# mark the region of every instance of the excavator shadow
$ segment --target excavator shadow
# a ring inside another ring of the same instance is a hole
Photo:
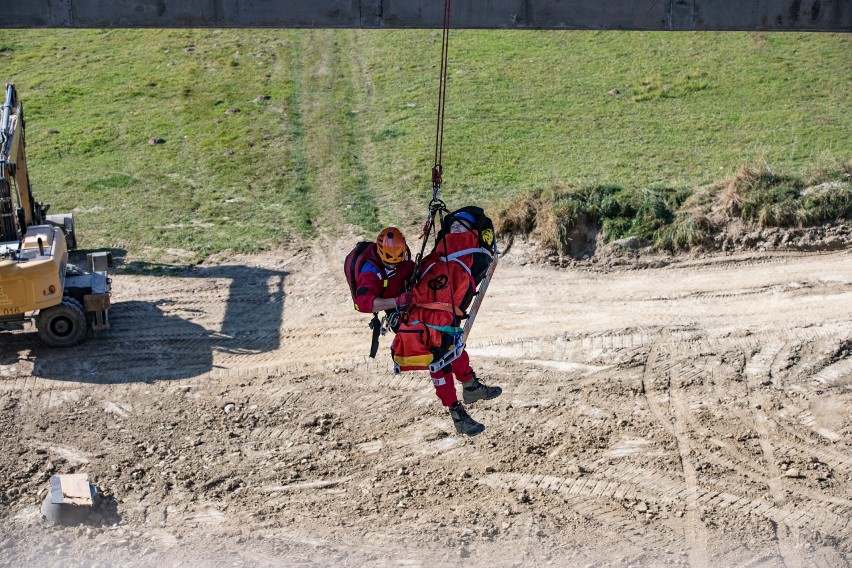
[[[214,369],[233,366],[279,348],[284,306],[286,272],[240,265],[223,265],[211,267],[185,267],[147,263],[122,265],[117,254],[119,274],[138,275],[150,285],[139,290],[137,297],[159,296],[155,299],[124,300],[115,298],[110,313],[111,330],[96,334],[90,333],[85,342],[75,347],[62,349],[49,347],[40,342],[35,332],[5,334],[0,349],[0,361],[7,361],[26,344],[29,348],[27,359],[33,363],[32,375],[46,379],[101,384],[179,380],[200,376]],[[126,291],[117,294],[128,297]]]

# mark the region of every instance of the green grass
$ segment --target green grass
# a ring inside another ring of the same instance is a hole
[[[545,246],[562,255],[570,254],[573,237],[578,236],[577,227],[582,234],[599,230],[605,243],[628,237],[635,237],[659,249],[675,252],[699,246],[712,248],[713,237],[731,223],[742,221],[753,227],[809,227],[821,224],[852,221],[852,160],[814,173],[807,179],[777,173],[764,166],[760,168],[743,167],[736,175],[693,191],[686,189],[627,189],[616,186],[553,186],[544,191],[531,191],[516,196],[496,215],[497,231],[507,235],[533,235]]]
[[[14,82],[25,105],[31,178],[37,198],[54,204],[50,212],[75,211],[82,247],[123,247],[142,260],[161,261],[171,249],[185,249],[191,262],[221,251],[247,252],[276,246],[293,235],[310,237],[319,233],[375,232],[382,224],[397,224],[410,232],[421,223],[429,197],[435,123],[440,30],[253,30],[6,30],[0,45],[0,66],[6,80]],[[450,207],[476,203],[494,210],[525,193],[542,195],[555,187],[598,188],[584,197],[584,206],[605,212],[603,229],[607,235],[647,234],[678,223],[677,204],[689,190],[733,175],[741,164],[765,161],[792,178],[805,179],[813,168],[852,157],[852,58],[852,37],[842,34],[465,31],[451,33],[444,149],[444,197]],[[789,218],[785,192],[774,192],[756,210],[765,217]],[[686,241],[701,228],[684,225],[679,238]],[[148,145],[151,137],[164,138],[165,144]],[[810,215],[826,216],[814,206]]]
[[[308,180],[303,127],[299,120],[299,78],[290,54],[302,40],[297,33],[215,31],[13,31],[15,51],[0,57],[7,78],[16,83],[27,117],[28,155],[36,198],[52,202],[54,212],[76,210],[82,246],[127,248],[139,256],[157,258],[164,249],[182,249],[193,254],[185,258],[198,260],[211,253],[229,249],[246,252],[274,245],[293,233],[311,234],[310,222],[320,205],[314,202]],[[164,138],[165,144],[149,145],[152,137]]]

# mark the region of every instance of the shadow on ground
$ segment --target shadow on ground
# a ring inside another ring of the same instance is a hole
[[[280,345],[280,329],[283,316],[286,272],[236,265],[195,268],[150,264],[136,264],[120,267],[120,272],[160,278],[212,280],[223,281],[229,284],[213,288],[201,286],[197,295],[184,290],[155,301],[136,300],[115,302],[110,312],[111,329],[106,332],[90,333],[85,342],[72,348],[51,348],[41,343],[32,325],[24,331],[4,333],[0,351],[0,362],[11,365],[25,358],[33,363],[32,375],[48,379],[89,383],[146,382],[183,379],[201,375],[214,369],[214,353],[221,358],[275,351]],[[211,313],[220,312],[219,302],[225,302],[224,316],[211,318]]]

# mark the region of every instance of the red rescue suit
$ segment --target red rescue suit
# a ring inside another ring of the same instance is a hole
[[[465,314],[461,309],[475,291],[475,281],[470,271],[473,260],[472,251],[479,251],[478,236],[472,230],[459,233],[448,233],[439,240],[435,248],[421,263],[423,268],[420,279],[413,289],[413,302],[406,321],[402,322],[391,348],[393,358],[401,370],[427,370],[429,364],[438,359],[452,347],[455,340],[461,332],[461,316]],[[436,392],[444,406],[452,406],[457,400],[453,377],[464,383],[474,377],[470,365],[468,355],[464,353],[450,365],[431,375]]]
[[[395,298],[405,292],[407,283],[414,271],[414,261],[406,260],[396,265],[390,266],[384,264],[374,254],[372,259],[364,264],[356,279],[356,290],[355,305],[357,310],[366,313],[374,312],[373,303],[376,298]]]

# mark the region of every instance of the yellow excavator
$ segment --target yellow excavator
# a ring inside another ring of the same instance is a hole
[[[27,320],[34,320],[40,339],[52,347],[68,347],[84,341],[88,328],[97,331],[109,329],[108,312],[110,305],[110,281],[107,270],[112,263],[110,253],[103,252],[87,254],[88,271],[69,264],[69,251],[77,250],[73,214],[46,215],[50,205],[35,201],[30,183],[25,150],[25,128],[23,108],[13,84],[7,84],[0,122],[0,329],[21,329]]]

